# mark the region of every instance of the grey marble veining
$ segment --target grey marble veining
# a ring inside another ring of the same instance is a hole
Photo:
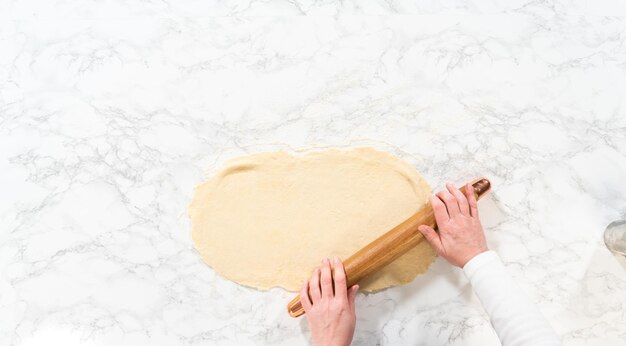
[[[437,190],[444,181],[462,182],[483,174],[492,180],[495,190],[479,204],[490,247],[500,254],[512,275],[537,303],[567,345],[619,345],[626,339],[626,261],[606,251],[601,234],[609,221],[626,217],[626,7],[621,1],[516,1],[505,4],[452,1],[418,3],[395,1],[172,2],[8,1],[0,3],[0,326],[0,345],[180,345],[307,344],[309,334],[305,321],[288,318],[284,306],[293,294],[277,288],[264,293],[226,281],[201,262],[191,243],[186,209],[195,186],[229,157],[266,150],[298,151],[314,148],[368,145],[391,152],[414,164]],[[358,322],[354,345],[495,345],[499,342],[463,273],[438,259],[429,272],[408,285],[357,297]]]

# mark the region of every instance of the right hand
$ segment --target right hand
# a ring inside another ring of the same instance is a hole
[[[450,263],[461,268],[470,260],[477,255],[488,250],[483,230],[478,215],[477,202],[471,185],[467,183],[464,195],[450,183],[446,183],[447,190],[443,190],[429,198],[438,227],[438,232],[431,227],[423,224],[418,228],[437,253]]]

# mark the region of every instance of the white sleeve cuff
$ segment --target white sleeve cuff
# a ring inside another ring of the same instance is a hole
[[[486,251],[477,255],[467,262],[462,269],[468,278],[471,278],[474,273],[480,268],[487,264],[494,262],[500,262],[500,259],[496,252],[492,251]]]
[[[486,251],[477,255],[464,265],[463,270],[489,317],[493,326],[503,345],[511,346],[532,345],[560,345],[560,339],[535,305],[516,284],[508,274],[504,265],[499,256],[494,251]]]

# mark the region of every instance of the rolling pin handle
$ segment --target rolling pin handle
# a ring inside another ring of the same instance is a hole
[[[290,316],[295,318],[300,316],[304,314],[304,309],[300,301],[300,296],[297,296],[288,304],[287,309]]]
[[[489,180],[483,177],[482,177],[478,179],[476,179],[473,183],[472,181],[472,186],[476,195],[477,199],[478,199],[488,192],[491,188],[491,184]]]

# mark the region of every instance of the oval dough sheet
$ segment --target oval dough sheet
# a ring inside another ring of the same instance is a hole
[[[338,256],[344,259],[406,219],[427,203],[431,190],[423,177],[409,164],[392,155],[369,148],[358,148],[346,150],[325,150],[293,155],[283,152],[261,153],[231,160],[209,180],[198,186],[189,209],[194,244],[205,262],[224,277],[241,284],[263,289],[279,286],[291,291],[298,291],[304,281],[324,257]],[[383,269],[359,283],[363,291],[373,291],[410,282],[419,274],[424,273],[437,255],[425,240],[419,245]]]

